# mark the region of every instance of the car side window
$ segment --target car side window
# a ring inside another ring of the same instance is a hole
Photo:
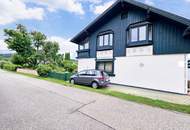
[[[87,70],[87,75],[90,76],[96,76],[95,71],[91,70],[89,70],[88,72]]]
[[[96,71],[95,74],[97,76],[101,76],[101,72],[100,71]]]
[[[82,71],[78,73],[80,76],[86,75],[87,74],[86,71]]]

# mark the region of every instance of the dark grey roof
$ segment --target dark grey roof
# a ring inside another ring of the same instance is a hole
[[[113,12],[116,7],[119,6],[120,8],[121,3],[125,3],[141,8],[149,11],[150,12],[154,12],[152,13],[158,14],[172,20],[182,24],[186,26],[190,26],[190,20],[180,16],[170,13],[166,11],[164,11],[160,9],[147,5],[140,2],[138,2],[134,0],[117,0],[114,4],[99,16],[85,28],[72,39],[71,38],[71,42],[75,42],[76,43],[80,38],[80,37],[84,36],[84,37],[88,35],[88,30],[90,30],[95,25],[99,22],[101,21],[104,16],[109,14]]]

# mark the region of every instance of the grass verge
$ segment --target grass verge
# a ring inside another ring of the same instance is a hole
[[[190,105],[185,105],[172,103],[164,101],[158,100],[156,100],[149,98],[138,96],[127,94],[115,91],[113,91],[105,89],[94,89],[92,88],[79,85],[73,85],[65,81],[51,78],[48,78],[40,77],[28,74],[18,73],[19,74],[34,78],[40,79],[41,80],[45,80],[51,82],[60,84],[66,86],[73,87],[98,93],[115,97],[125,100],[134,102],[147,105],[164,109],[180,112],[190,114]]]

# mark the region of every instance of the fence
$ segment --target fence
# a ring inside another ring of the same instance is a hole
[[[48,74],[48,78],[49,77],[62,80],[67,81],[69,80],[72,74],[72,73],[67,72],[63,73],[51,72]]]

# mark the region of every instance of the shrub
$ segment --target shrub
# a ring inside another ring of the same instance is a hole
[[[3,69],[3,65],[6,63],[7,63],[9,62],[3,60],[1,61],[0,62],[0,68]]]
[[[45,77],[48,76],[48,72],[49,74],[52,70],[52,68],[48,65],[39,65],[37,68],[37,72],[39,76]]]
[[[3,69],[11,71],[16,71],[17,67],[18,66],[11,63],[4,63],[3,65]]]
[[[16,54],[14,54],[11,58],[11,62],[14,64],[23,65],[25,62],[25,58],[24,60],[23,56]]]
[[[70,72],[74,72],[77,68],[77,64],[75,62],[71,61],[69,61],[65,60],[64,63],[64,67],[66,71]]]

